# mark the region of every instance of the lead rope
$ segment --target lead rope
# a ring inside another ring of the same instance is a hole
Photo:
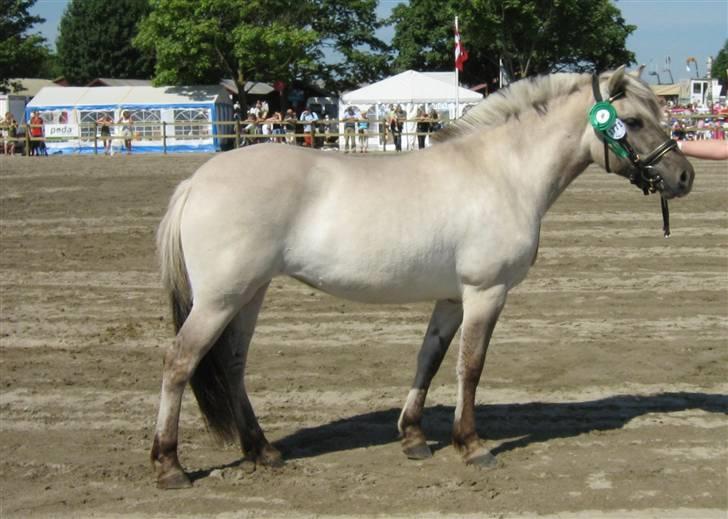
[[[669,238],[671,233],[670,231],[669,216],[669,212],[668,203],[666,199],[660,196],[661,204],[661,208],[663,220],[663,227],[664,237]]]

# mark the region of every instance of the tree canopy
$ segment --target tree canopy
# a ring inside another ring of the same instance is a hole
[[[37,77],[37,71],[48,61],[49,51],[45,44],[45,39],[38,34],[28,34],[33,25],[45,21],[42,17],[30,15],[29,10],[36,2],[36,0],[0,0],[0,52],[0,91],[5,92],[12,90],[19,85],[11,85],[9,79],[23,77]]]
[[[489,82],[498,77],[499,62],[502,58],[506,74],[513,80],[532,75],[571,70],[575,71],[600,70],[634,62],[634,54],[626,49],[626,39],[637,27],[626,24],[618,8],[609,0],[410,0],[409,4],[401,4],[394,8],[390,21],[396,25],[392,46],[397,53],[394,63],[394,70],[417,69],[454,69],[453,38],[453,22],[455,15],[459,15],[459,25],[462,41],[469,54],[462,76],[467,83]]]
[[[57,42],[58,61],[63,75],[71,84],[84,84],[97,77],[149,79],[153,73],[153,53],[143,52],[132,46],[131,42],[137,32],[137,25],[149,11],[149,0],[72,0],[67,7],[61,20]]]
[[[321,79],[331,88],[342,88],[380,77],[387,64],[387,46],[373,35],[380,23],[375,16],[376,0],[353,0],[346,2],[334,0],[172,0],[152,0],[152,13],[142,22],[135,44],[142,49],[155,51],[156,57],[155,82],[168,84],[216,82],[224,78],[233,78],[241,94],[246,81],[282,81],[288,84],[295,79],[309,80]]]
[[[713,62],[711,70],[711,76],[718,79],[723,86],[728,86],[728,38],[724,44],[722,50],[721,48]]]

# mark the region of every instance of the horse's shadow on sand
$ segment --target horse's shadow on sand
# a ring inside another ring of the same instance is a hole
[[[476,407],[476,421],[480,436],[493,441],[505,440],[490,450],[494,455],[559,438],[574,437],[589,432],[620,429],[633,419],[651,413],[670,413],[697,409],[712,413],[728,414],[728,395],[710,394],[691,392],[669,392],[648,396],[618,395],[592,401],[557,403],[541,402],[510,404],[481,405]],[[288,461],[336,452],[387,444],[399,440],[396,425],[401,409],[392,408],[357,415],[314,427],[302,429],[274,443]],[[425,409],[423,428],[434,452],[449,445],[454,410],[452,406],[439,405]],[[240,460],[226,465],[192,473],[193,480],[203,478],[216,468],[227,468],[239,464]]]

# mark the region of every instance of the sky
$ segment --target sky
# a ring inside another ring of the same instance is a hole
[[[706,58],[716,55],[728,37],[728,0],[618,0],[616,4],[628,24],[636,25],[638,29],[627,39],[627,48],[635,53],[638,64],[647,65],[645,79],[657,83],[657,76],[648,74],[657,71],[663,83],[670,82],[670,75],[664,71],[666,58],[670,57],[672,77],[676,81],[696,76],[695,64],[690,66],[690,71],[686,71],[686,59],[694,56],[700,76],[706,75]],[[30,12],[45,18],[46,22],[35,27],[33,32],[40,32],[54,48],[58,32],[58,25],[64,10],[70,0],[38,0]],[[399,0],[379,0],[378,15],[382,17],[387,16],[395,5],[403,2]],[[391,39],[394,30],[388,27],[378,34],[381,39]],[[462,34],[463,43],[467,49],[467,35]]]

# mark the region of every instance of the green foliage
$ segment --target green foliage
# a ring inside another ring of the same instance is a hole
[[[63,74],[71,84],[84,84],[99,77],[149,79],[153,72],[153,54],[141,52],[132,46],[131,42],[137,32],[137,25],[149,11],[148,0],[72,0],[66,9],[60,23],[60,29],[57,41],[58,61]]]
[[[216,83],[222,78],[233,78],[240,88],[247,81],[270,81],[281,80],[288,84],[295,79],[322,79],[331,87],[347,86],[381,76],[387,57],[380,54],[387,47],[373,36],[378,24],[375,14],[376,0],[255,0],[152,0],[152,12],[142,23],[134,45],[156,54],[155,82],[162,84]],[[369,51],[380,51],[379,56]]]
[[[9,80],[13,78],[26,77],[37,77],[39,69],[48,57],[49,51],[45,45],[45,39],[37,34],[27,34],[34,24],[44,22],[42,18],[29,15],[29,9],[35,4],[36,0],[0,0],[0,54],[0,91],[8,92],[19,86],[11,84]]]
[[[713,62],[711,70],[711,77],[718,79],[723,86],[728,86],[728,38],[722,48],[718,53]]]
[[[453,19],[458,14],[462,42],[470,54],[463,73],[464,82],[475,83],[490,81],[498,76],[498,62],[502,58],[507,75],[514,79],[533,75],[569,70],[579,71],[602,70],[634,62],[634,54],[625,48],[626,38],[637,28],[625,23],[618,8],[608,0],[411,0],[408,5],[403,4],[396,7],[391,18],[396,30],[392,45],[398,53],[394,63],[394,69],[449,70],[454,69]]]

